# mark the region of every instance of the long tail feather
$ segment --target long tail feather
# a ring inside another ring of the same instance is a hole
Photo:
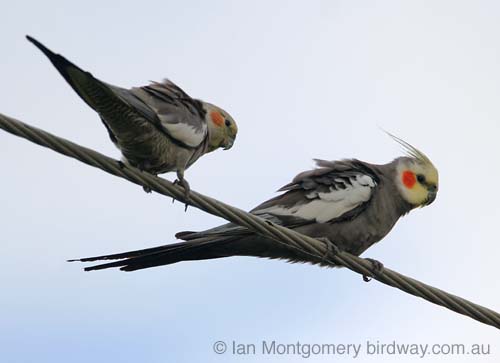
[[[224,257],[228,256],[221,247],[228,241],[206,241],[204,242],[184,242],[151,248],[115,254],[99,256],[70,260],[70,262],[76,261],[87,262],[102,260],[113,260],[120,259],[118,261],[87,267],[83,270],[90,271],[118,267],[124,271],[132,271],[152,267],[171,264],[182,261],[210,259]]]
[[[119,135],[122,142],[133,144],[127,147],[133,147],[137,141],[135,135],[145,132],[142,123],[137,123],[137,118],[141,116],[155,123],[157,119],[156,113],[147,105],[142,101],[136,97],[128,90],[108,84],[97,79],[89,72],[83,70],[62,56],[53,52],[38,41],[30,36],[25,37],[45,54],[63,77],[78,95],[93,109],[100,115],[110,135],[112,141],[116,142],[118,138],[114,135]]]
[[[89,262],[103,260],[115,260],[128,258],[137,257],[158,252],[164,251],[168,248],[175,248],[180,246],[185,243],[181,242],[169,245],[164,245],[156,247],[119,253],[106,255],[97,256],[89,257],[78,259],[71,259],[67,262]]]
[[[104,92],[111,93],[102,82],[98,80],[90,73],[81,69],[61,55],[53,52],[41,43],[27,34],[26,38],[45,54],[54,66],[68,83],[87,104],[95,110],[96,106],[93,95],[98,92],[100,93]]]
[[[238,229],[235,235],[209,235],[202,233],[181,233],[182,237],[190,240],[183,242],[140,250],[114,254],[83,258],[70,261],[79,261],[86,262],[102,260],[119,260],[107,263],[86,267],[85,271],[99,270],[118,267],[123,271],[131,271],[172,264],[183,261],[190,261],[212,259],[236,256],[250,256],[277,259],[283,259],[293,262],[299,262],[322,263],[322,261],[303,253],[299,250],[277,243],[271,240],[247,233],[243,235]],[[198,238],[189,239],[194,236]]]

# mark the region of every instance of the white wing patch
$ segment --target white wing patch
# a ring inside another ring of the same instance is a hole
[[[190,147],[197,147],[203,142],[208,132],[208,127],[202,118],[201,120],[198,115],[194,114],[190,108],[177,102],[178,97],[190,97],[182,93],[183,91],[169,82],[163,83],[154,83],[148,86],[137,88],[132,88],[131,91],[133,95],[144,103],[142,106],[153,111],[158,118],[162,129],[173,138]]]
[[[328,192],[311,191],[305,196],[312,201],[302,204],[298,204],[288,207],[278,205],[270,207],[257,211],[257,213],[268,213],[276,215],[291,216],[297,217],[308,220],[314,220],[319,223],[323,223],[332,220],[341,216],[365,202],[371,198],[372,188],[376,187],[376,182],[367,175],[359,174],[350,178],[351,184],[343,182],[341,178],[334,181],[346,185],[344,189],[330,187]]]
[[[185,144],[191,147],[195,147],[199,146],[204,139],[207,133],[207,129],[205,124],[200,130],[186,123],[170,123],[166,120],[167,116],[163,115],[159,115],[162,127],[175,139],[180,141]]]

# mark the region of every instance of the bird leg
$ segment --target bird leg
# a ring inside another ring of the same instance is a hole
[[[365,258],[365,260],[369,261],[372,265],[371,269],[372,274],[371,276],[363,275],[363,281],[367,282],[371,281],[372,277],[378,275],[383,271],[384,267],[383,263],[377,260],[369,258]]]
[[[178,170],[177,173],[177,179],[173,183],[179,185],[184,188],[185,207],[185,211],[187,211],[189,200],[190,202],[190,186],[186,179],[184,177],[184,171],[182,170]]]

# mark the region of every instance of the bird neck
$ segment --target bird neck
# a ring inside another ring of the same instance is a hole
[[[219,148],[224,141],[224,135],[221,129],[221,127],[215,125],[210,121],[208,121],[208,136],[207,141],[208,139],[207,148],[207,152],[211,152]]]

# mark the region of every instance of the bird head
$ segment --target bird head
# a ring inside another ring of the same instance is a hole
[[[413,146],[401,139],[393,135],[388,134],[406,150],[408,156],[396,159],[396,169],[395,182],[404,200],[414,207],[421,207],[429,205],[435,200],[438,189],[438,171],[427,156]]]
[[[213,151],[220,147],[226,150],[230,149],[233,145],[235,140],[238,129],[234,119],[224,110],[214,105],[208,103],[204,103],[204,107],[206,111],[206,120],[209,131],[209,151]]]

